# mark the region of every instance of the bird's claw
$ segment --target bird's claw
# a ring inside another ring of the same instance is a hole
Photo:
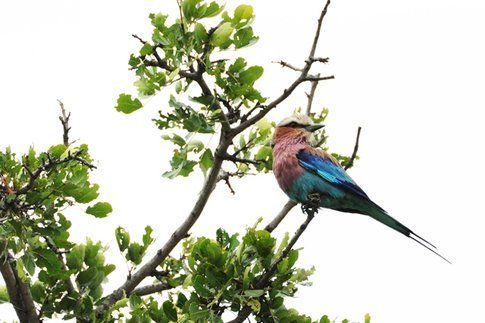
[[[301,207],[302,211],[306,214],[310,216],[314,216],[318,211],[321,198],[321,195],[318,193],[312,193],[307,196],[308,199],[307,202],[302,204]]]

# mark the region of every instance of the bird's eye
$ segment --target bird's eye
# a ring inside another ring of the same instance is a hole
[[[288,127],[291,127],[296,128],[301,127],[301,125],[294,121],[290,123],[289,122]]]

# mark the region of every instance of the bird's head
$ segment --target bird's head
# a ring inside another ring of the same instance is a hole
[[[284,140],[287,141],[292,141],[301,142],[303,141],[310,142],[311,133],[320,129],[325,125],[318,124],[314,124],[312,120],[308,116],[299,114],[295,114],[282,120],[276,127],[275,136],[274,134],[273,143],[276,144],[280,141]]]

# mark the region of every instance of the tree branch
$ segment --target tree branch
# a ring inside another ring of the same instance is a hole
[[[211,169],[197,201],[192,210],[184,221],[175,231],[165,243],[150,260],[127,279],[121,286],[105,297],[101,305],[96,308],[96,314],[101,315],[114,303],[125,295],[130,295],[138,284],[147,277],[151,275],[156,268],[168,257],[170,253],[181,240],[186,236],[201,214],[216,184],[222,164],[223,160],[220,156],[226,154],[231,141],[222,133],[218,147],[217,147],[214,159],[214,163]]]
[[[19,277],[15,268],[15,262],[12,267],[13,273],[16,279],[17,283],[18,290],[22,298],[23,305],[25,310],[26,318],[28,323],[40,322],[30,290],[30,286],[26,283]]]
[[[59,119],[62,125],[63,129],[63,142],[66,147],[69,146],[69,130],[70,132],[71,128],[69,125],[69,121],[71,114],[70,112],[66,113],[63,102],[59,100],[58,100],[61,110],[61,116],[59,116]]]
[[[288,200],[281,210],[277,215],[270,223],[266,225],[265,230],[269,232],[272,232],[281,222],[291,210],[292,209],[293,209],[297,204],[298,203],[292,200]]]
[[[7,291],[9,296],[9,300],[16,312],[17,316],[21,322],[27,322],[27,314],[23,304],[21,296],[19,292],[16,279],[12,268],[6,257],[1,257],[0,262],[0,271],[2,275],[4,281],[6,285]],[[4,243],[4,241],[1,242]]]
[[[320,81],[333,79],[336,78],[332,75],[330,76],[322,76],[324,77],[316,76],[308,76],[303,79],[303,83],[305,81],[315,82],[319,82]]]
[[[9,293],[10,302],[13,306],[19,319],[23,323],[40,322],[30,291],[30,287],[20,279],[17,273],[15,261],[6,249],[6,240],[0,240],[0,271],[6,284],[8,295]]]
[[[314,81],[311,82],[311,87],[310,92],[306,94],[308,99],[306,113],[307,116],[309,116],[311,112],[314,96],[319,83],[319,82],[314,80]],[[321,74],[317,74],[317,77],[321,76],[319,75]]]
[[[353,152],[350,159],[346,165],[343,168],[346,170],[352,167],[353,167],[356,156],[357,158],[357,154],[359,147],[359,143],[361,131],[362,128],[359,125],[357,132],[354,148]]]
[[[132,294],[135,294],[139,296],[144,296],[156,293],[174,288],[167,283],[158,283],[156,284],[148,285],[140,287],[137,288],[132,291]]]
[[[260,164],[261,162],[261,161],[243,158],[240,158],[236,156],[225,153],[220,157],[224,159],[222,160],[232,161],[230,162],[238,163],[251,164],[256,166]]]
[[[298,71],[301,72],[302,70],[303,69],[294,66],[282,60],[278,61],[275,61],[272,63],[276,63],[280,65],[284,68],[285,67],[290,69],[294,71]]]

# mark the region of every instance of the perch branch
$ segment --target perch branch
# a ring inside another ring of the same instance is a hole
[[[266,225],[265,230],[269,232],[272,232],[281,222],[291,210],[292,209],[293,209],[297,204],[298,203],[292,200],[288,200],[281,210],[277,215],[270,223]]]

